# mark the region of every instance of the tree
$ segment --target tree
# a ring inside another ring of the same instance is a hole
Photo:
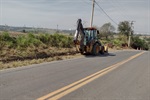
[[[115,27],[110,23],[106,23],[101,27],[100,28],[100,33],[103,34],[104,38],[105,36],[107,40],[110,35],[111,37],[114,32],[115,31]]]
[[[131,31],[132,34],[130,35],[133,35],[133,30],[132,32],[131,26],[129,22],[130,21],[122,21],[124,22],[120,22],[118,26],[118,30],[120,34],[125,35],[127,38],[128,39]]]

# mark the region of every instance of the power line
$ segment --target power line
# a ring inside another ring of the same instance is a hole
[[[96,1],[95,2],[97,5],[103,12],[109,19],[117,25],[118,25],[106,12]]]
[[[84,0],[82,0],[84,4],[85,2],[87,5],[91,5],[92,4]]]
[[[129,16],[128,17],[125,13],[121,12],[125,10],[121,8],[123,7],[119,7],[119,5],[115,5],[115,4],[114,0],[110,0],[112,1],[106,1],[112,3],[110,5],[115,9],[119,11],[117,12],[121,14],[119,15],[123,15],[121,17],[124,19],[130,19]],[[88,2],[85,2],[84,0],[81,0],[88,4],[88,5],[92,5]],[[97,3],[101,3],[99,2],[103,0],[97,0]],[[88,0],[91,1],[93,0]],[[119,4],[119,3],[118,2],[118,4]]]
[[[106,12],[98,3],[97,1],[94,1],[95,5],[96,3],[97,5],[103,12],[111,21],[117,25],[118,25]],[[81,1],[84,1],[85,2],[84,3],[88,4],[90,3],[86,2],[84,0]],[[91,1],[93,0],[88,0]]]
[[[130,19],[129,16],[128,16],[121,11],[121,8],[124,12],[125,9],[122,9],[122,6],[120,9],[119,4],[118,2],[118,6],[117,4],[115,7],[114,2],[115,4],[114,0],[111,0],[110,2],[113,8],[117,10],[119,11],[117,12],[121,14],[119,15],[123,15],[121,17],[124,19]],[[83,2],[89,4],[87,5],[92,5],[88,2],[83,0],[81,1],[85,1]],[[97,0],[97,4],[101,1],[103,0]],[[87,1],[91,1],[93,0],[89,0]],[[108,0],[108,2],[109,2],[109,1]],[[120,5],[121,5],[121,4],[120,3]],[[101,6],[101,8],[102,8],[102,7]],[[117,8],[118,8],[119,9],[117,9]],[[106,11],[105,10],[105,12],[106,12]]]
[[[123,15],[121,17],[124,19],[130,19],[127,15],[122,12],[121,10],[122,6],[121,8],[117,5],[114,4],[114,0],[108,1],[110,0],[104,2],[110,2],[106,4],[109,4],[115,9],[119,11],[117,12],[121,14],[119,15]],[[101,3],[99,2],[103,0],[97,0],[97,3]],[[122,10],[124,11],[123,8]],[[117,8],[118,8],[119,9],[117,9]]]
[[[123,10],[123,14],[124,13],[129,10],[131,9],[126,9],[126,6],[121,3],[121,1],[116,0],[112,0],[113,3],[116,3],[116,7],[118,7],[118,8]],[[134,19],[134,17],[132,16],[127,15],[129,16],[126,18],[130,19]]]
[[[118,10],[120,10],[120,14],[122,15],[128,19],[131,19],[129,17],[131,16],[126,16],[126,14],[124,15],[125,14],[121,12],[121,10],[125,11],[128,9],[123,9],[122,7],[120,8],[121,4],[122,5],[118,0],[118,2],[115,0],[116,1],[116,2],[114,2],[114,0],[112,0],[112,2],[111,3],[113,8],[118,8]],[[95,0],[96,5],[102,10],[100,10],[97,8],[100,12],[102,11],[111,21],[117,25],[118,25],[107,13],[99,4],[98,2],[102,1],[101,0],[97,0],[97,3]],[[145,33],[150,34],[150,32],[147,32],[134,30],[134,32],[143,33]],[[90,5],[92,4],[88,2],[88,1],[92,1],[93,0],[84,1],[86,0],[81,0],[88,5]],[[116,3],[116,7],[115,4],[115,3]],[[120,6],[119,7],[119,5],[120,5]],[[122,13],[123,14],[121,14],[121,13]]]
[[[111,0],[110,2],[113,8],[114,8],[119,11],[117,12],[121,14],[119,15],[122,15],[122,19],[124,17],[126,19],[130,19],[129,16],[126,15],[125,12],[121,12],[126,10],[122,9],[122,7],[120,7],[116,4],[115,4],[114,0]]]

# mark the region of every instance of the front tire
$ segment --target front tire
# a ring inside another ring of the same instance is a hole
[[[104,54],[104,50],[105,52],[104,48],[105,50],[104,46],[101,46],[100,53],[100,54]]]

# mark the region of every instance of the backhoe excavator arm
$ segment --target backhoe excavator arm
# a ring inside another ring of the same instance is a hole
[[[77,23],[77,27],[74,37],[74,42],[76,46],[79,42],[81,47],[82,44],[83,46],[84,36],[85,35],[82,23],[82,20],[80,19],[78,19]],[[81,40],[79,41],[78,39],[80,33],[81,37]]]

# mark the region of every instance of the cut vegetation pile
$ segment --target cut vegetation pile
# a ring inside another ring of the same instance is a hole
[[[12,61],[36,59],[38,59],[52,57],[67,55],[71,55],[76,54],[76,52],[74,48],[73,43],[72,37],[66,35],[58,34],[32,34],[32,33],[17,35],[13,36],[13,34],[9,34],[8,32],[4,32],[0,34],[0,64],[5,63],[12,62]]]

